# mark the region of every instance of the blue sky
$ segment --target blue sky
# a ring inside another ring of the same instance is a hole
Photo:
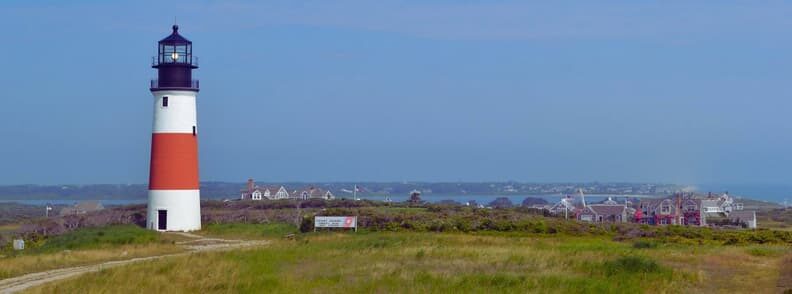
[[[792,137],[792,18],[792,5],[784,2],[678,1],[555,1],[545,2],[505,1],[130,1],[3,1],[0,5],[0,85],[0,184],[41,183],[146,183],[152,112],[147,83],[156,74],[149,66],[155,42],[168,34],[175,17],[201,61],[199,107],[201,179],[240,182],[251,176],[261,181],[594,181],[641,181],[687,183],[790,183]]]

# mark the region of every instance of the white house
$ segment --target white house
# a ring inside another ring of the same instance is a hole
[[[328,190],[324,190],[320,188],[311,187],[304,189],[300,190],[296,190],[291,193],[291,197],[304,200],[313,199],[320,199],[331,200],[335,198],[333,194]]]
[[[262,196],[268,199],[272,200],[283,199],[287,199],[289,198],[289,194],[287,190],[284,186],[280,186],[278,187],[269,187],[265,188],[263,193]]]
[[[265,186],[261,187],[255,184],[256,183],[250,178],[245,189],[240,190],[240,199],[245,200],[259,200],[300,199],[304,200],[313,199],[320,199],[331,200],[335,198],[333,194],[329,191],[311,186],[304,189],[294,190],[290,193],[287,188],[281,185],[279,186]]]
[[[260,187],[256,185],[253,179],[249,179],[247,183],[247,188],[240,190],[240,199],[245,200],[257,200],[268,199],[273,200],[282,199],[286,199],[291,198],[287,190],[284,186],[270,186]]]
[[[266,199],[271,200],[286,199],[290,198],[287,190],[284,186],[280,186],[260,187],[256,186],[250,190],[243,190],[241,194],[241,199],[258,200]]]

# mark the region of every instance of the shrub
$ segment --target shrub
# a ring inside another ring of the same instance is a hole
[[[533,225],[531,231],[534,233],[546,233],[547,231],[547,226],[545,222],[541,220],[538,221],[533,223]]]
[[[455,221],[455,225],[457,229],[463,232],[470,232],[475,230],[473,223],[468,219],[464,218],[457,218]]]
[[[514,205],[513,204],[509,198],[505,197],[499,197],[489,203],[489,207],[490,206],[494,208],[510,208]]]
[[[313,217],[312,217],[307,216],[302,219],[299,230],[304,233],[313,231],[314,227],[314,222]]]
[[[633,248],[640,249],[648,249],[655,248],[658,246],[656,242],[645,240],[638,240],[633,243]]]
[[[658,263],[653,260],[646,257],[638,256],[624,256],[613,260],[604,262],[602,266],[605,274],[609,276],[620,274],[636,274],[656,273],[665,270]]]
[[[543,198],[527,197],[521,202],[522,206],[530,206],[538,204],[539,205],[544,205],[549,203],[544,199]]]

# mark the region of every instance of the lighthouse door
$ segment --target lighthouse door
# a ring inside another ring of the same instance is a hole
[[[158,210],[158,230],[166,230],[167,228],[167,210]]]

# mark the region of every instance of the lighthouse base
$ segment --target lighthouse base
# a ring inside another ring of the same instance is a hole
[[[149,190],[147,214],[147,228],[160,231],[193,231],[201,229],[200,198],[200,190]]]

